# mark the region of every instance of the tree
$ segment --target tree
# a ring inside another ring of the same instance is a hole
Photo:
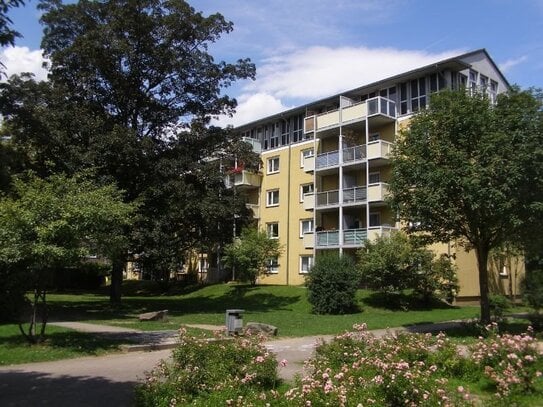
[[[241,281],[248,281],[254,286],[258,277],[268,272],[270,264],[281,254],[282,249],[277,239],[270,239],[264,231],[260,231],[255,228],[246,228],[241,232],[241,237],[225,247],[224,251],[225,253],[224,261],[228,267],[235,271],[237,279]]]
[[[121,230],[132,221],[133,205],[122,202],[122,194],[113,186],[104,186],[98,187],[90,181],[75,177],[70,178],[58,175],[46,180],[31,176],[25,181],[19,179],[14,182],[14,197],[0,199],[0,270],[5,285],[2,290],[2,295],[12,299],[17,306],[10,310],[18,314],[12,316],[20,320],[22,313],[21,305],[25,302],[26,290],[32,290],[31,313],[27,332],[20,321],[20,331],[32,343],[38,342],[44,337],[47,315],[46,295],[50,280],[56,268],[75,266],[91,253],[100,254],[107,257],[127,243]],[[37,324],[41,324],[41,329],[37,331]]]
[[[42,47],[50,63],[50,80],[48,84],[37,84],[27,80],[14,80],[3,88],[1,107],[14,134],[14,145],[25,152],[28,166],[35,169],[41,177],[65,171],[69,175],[83,168],[92,168],[100,184],[112,182],[125,191],[125,201],[141,200],[139,227],[150,229],[136,231],[136,246],[148,253],[155,252],[153,264],[160,269],[161,255],[170,256],[163,242],[173,242],[187,235],[193,241],[194,231],[203,231],[198,223],[211,208],[221,207],[222,223],[228,211],[222,205],[229,205],[228,192],[216,186],[220,175],[214,172],[215,179],[191,176],[203,169],[202,160],[211,157],[232,139],[230,133],[206,126],[212,116],[235,111],[236,101],[222,93],[236,79],[254,78],[254,65],[245,58],[233,63],[215,62],[207,47],[233,28],[219,13],[205,17],[181,0],[80,1],[72,4],[52,0],[40,2],[44,32]],[[171,211],[169,194],[174,187],[206,191],[204,201],[208,203],[190,223],[194,203],[184,198],[195,196],[176,189],[176,215]],[[123,251],[118,253],[113,269],[110,300],[119,303],[122,269],[127,254]],[[199,242],[212,241],[218,227],[216,223],[213,234],[209,224]],[[140,240],[141,236],[154,236],[157,232],[161,235],[156,239]],[[184,222],[167,223],[172,216],[176,216]],[[163,180],[164,167],[171,178]],[[174,173],[177,168],[183,168],[183,172]]]
[[[3,0],[0,4],[0,46],[5,46],[9,45],[13,46],[16,38],[21,34],[11,28],[12,20],[6,15],[10,9],[18,7],[24,5],[24,0]]]
[[[358,267],[360,271],[362,283],[369,288],[388,294],[405,290],[410,288],[427,302],[434,297],[444,298],[451,302],[458,289],[455,270],[449,259],[442,257],[436,258],[430,250],[420,246],[407,235],[401,232],[397,232],[388,236],[380,237],[374,242],[367,241],[364,248],[358,251]]]
[[[409,231],[425,236],[429,242],[445,242],[457,239],[467,249],[474,249],[477,258],[481,301],[481,320],[485,323],[490,321],[488,273],[489,251],[527,230],[530,219],[541,219],[541,205],[536,205],[543,187],[540,175],[543,163],[541,147],[543,142],[541,103],[530,93],[513,89],[510,93],[499,95],[496,106],[483,94],[468,95],[465,91],[444,91],[432,96],[429,108],[418,113],[397,139],[392,161],[393,171],[390,187],[392,205],[402,219],[412,221],[417,227]]]

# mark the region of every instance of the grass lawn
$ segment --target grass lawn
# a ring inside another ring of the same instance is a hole
[[[450,320],[476,318],[480,309],[474,306],[454,307],[439,303],[434,303],[427,309],[416,303],[403,303],[410,311],[402,311],[394,301],[386,300],[370,291],[362,290],[358,291],[359,312],[345,315],[313,315],[306,297],[306,289],[302,287],[272,286],[255,286],[221,284],[209,286],[187,288],[169,295],[157,295],[150,285],[143,285],[139,282],[128,282],[125,286],[126,293],[119,308],[115,309],[109,305],[107,293],[49,294],[50,314],[52,319],[66,320],[70,319],[95,323],[101,323],[147,330],[175,329],[184,324],[209,324],[224,325],[225,309],[240,308],[245,310],[243,317],[245,323],[252,321],[272,324],[278,327],[280,336],[286,337],[340,333],[351,328],[353,324],[365,322],[369,329],[393,327]],[[168,322],[148,322],[142,323],[137,320],[138,313],[168,309],[170,317]]]
[[[17,325],[13,324],[2,324],[0,327],[0,365],[5,365],[48,361],[86,356],[92,356],[119,351],[119,345],[126,342],[100,338],[87,334],[81,333],[66,329],[49,325],[46,328],[46,341],[38,345],[30,345],[21,334]]]

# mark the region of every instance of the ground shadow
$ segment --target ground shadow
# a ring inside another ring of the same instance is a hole
[[[86,406],[90,407],[117,406],[132,406],[134,402],[134,387],[137,382],[114,382],[104,378],[80,376],[59,376],[36,372],[28,372],[14,369],[8,371],[0,370],[0,403],[3,407],[28,406],[52,406],[59,407]]]
[[[438,299],[433,298],[426,300],[411,294],[401,293],[384,293],[374,292],[365,297],[360,300],[363,304],[370,307],[390,310],[395,311],[417,311],[437,309],[445,309],[458,308]]]
[[[60,299],[49,302],[50,320],[76,320],[80,321],[106,319],[133,319],[135,315],[146,312],[167,309],[172,316],[181,316],[187,314],[210,314],[223,313],[228,309],[243,309],[249,312],[274,312],[280,310],[287,310],[290,306],[299,302],[301,296],[281,295],[254,291],[259,291],[258,287],[247,285],[232,285],[228,291],[220,295],[187,297],[161,295],[157,296],[142,296],[124,297],[120,306],[112,307],[107,298],[97,294],[95,299],[87,295],[79,302],[68,300],[64,301]]]

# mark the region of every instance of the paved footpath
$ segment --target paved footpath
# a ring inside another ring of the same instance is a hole
[[[122,328],[72,322],[55,324],[83,331],[112,337],[127,338],[141,346],[149,346],[154,349],[162,347],[167,349],[151,351],[133,351],[122,354],[115,354],[97,357],[88,357],[49,362],[35,363],[0,367],[0,407],[50,406],[60,407],[69,406],[87,406],[92,407],[129,406],[133,405],[133,386],[143,379],[146,371],[150,370],[161,360],[169,357],[172,348],[175,344],[176,331],[146,332]],[[311,356],[319,337],[328,340],[333,336],[313,336],[307,337],[273,340],[266,343],[267,348],[276,353],[278,361],[285,359],[289,362],[286,368],[279,368],[279,375],[286,380],[292,380],[295,374],[302,372],[303,362]],[[405,328],[410,331],[438,331],[452,327],[455,323],[451,323]],[[385,330],[371,331],[377,335],[385,334]],[[131,350],[143,349],[134,345]],[[222,327],[205,326],[210,329]],[[205,328],[196,324],[195,327]]]

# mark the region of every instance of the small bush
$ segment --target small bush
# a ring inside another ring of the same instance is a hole
[[[491,317],[493,321],[497,322],[501,322],[504,317],[506,312],[510,310],[511,306],[510,302],[505,296],[497,294],[489,295],[489,302]]]
[[[349,257],[336,254],[321,254],[317,258],[313,267],[310,272],[306,283],[308,290],[308,299],[312,306],[312,311],[317,314],[345,314],[356,310],[356,291],[359,285],[359,276],[353,260]]]

